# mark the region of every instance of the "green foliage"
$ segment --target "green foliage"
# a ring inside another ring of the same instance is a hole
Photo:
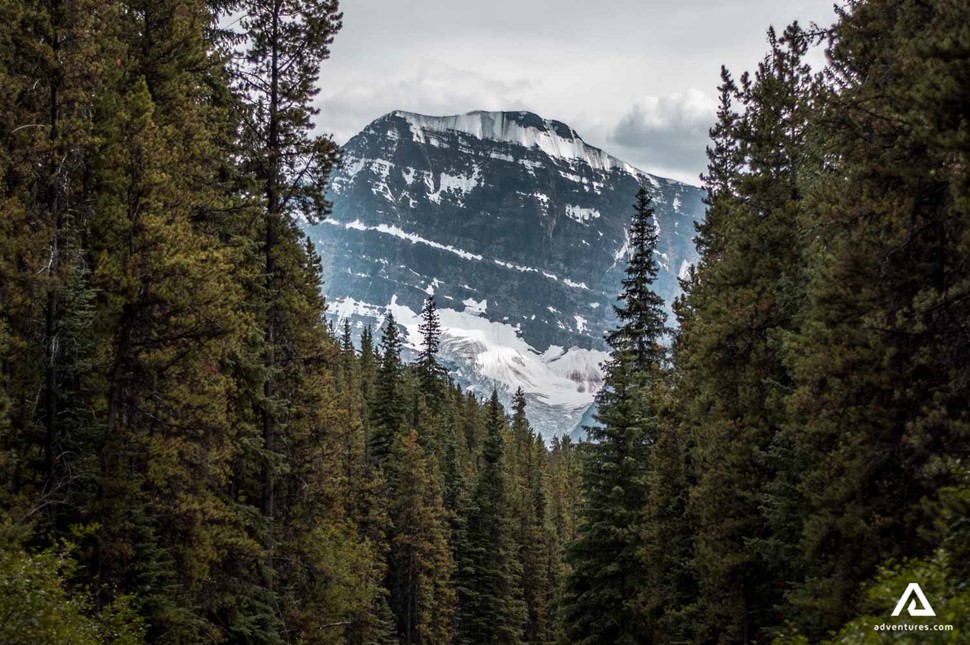
[[[648,194],[642,187],[637,195],[630,231],[631,253],[619,305],[615,308],[621,324],[606,337],[612,349],[603,388],[597,396],[599,427],[587,428],[591,443],[584,445],[583,498],[579,511],[578,539],[570,546],[569,559],[572,569],[567,580],[563,611],[566,636],[576,643],[640,643],[646,638],[642,616],[636,599],[645,582],[645,571],[640,562],[642,516],[646,493],[647,466],[651,447],[657,436],[656,410],[649,391],[659,378],[665,353],[661,341],[665,332],[662,301],[652,289],[658,270],[655,253],[658,238]]]
[[[384,634],[381,624],[374,620],[373,614],[380,604],[384,592],[380,586],[381,563],[375,559],[373,545],[359,535],[356,527],[349,523],[326,523],[302,536],[298,545],[300,557],[307,563],[307,579],[299,598],[295,600],[291,624],[297,628],[303,642],[316,643],[379,642]]]
[[[902,569],[888,569],[871,589],[882,603],[905,575],[927,575],[956,561],[939,555],[941,539],[928,528],[940,492],[960,479],[967,434],[966,334],[967,234],[965,115],[955,108],[965,97],[966,53],[965,7],[943,2],[851,3],[839,13],[839,23],[829,32],[831,61],[821,76],[813,77],[803,61],[811,36],[793,24],[780,37],[769,31],[770,52],[753,75],[736,80],[722,70],[721,103],[709,153],[707,215],[696,240],[703,257],[685,281],[685,295],[676,305],[679,322],[669,383],[653,395],[662,423],[650,455],[642,551],[649,574],[643,604],[657,639],[732,642],[766,640],[794,630],[808,643],[840,628],[868,605],[863,589],[883,562],[908,562]],[[858,619],[843,635],[847,642],[875,638]]]
[[[509,645],[521,642],[527,609],[521,598],[521,567],[516,555],[509,501],[509,483],[507,470],[506,417],[494,391],[486,409],[486,434],[481,454],[482,464],[469,504],[466,523],[457,559],[457,587],[459,602],[457,641],[463,643],[499,643]]]
[[[445,376],[446,372],[438,362],[437,358],[440,342],[441,326],[433,296],[429,296],[425,301],[421,315],[422,319],[419,330],[423,340],[422,350],[417,362],[418,371],[420,376],[422,387],[428,397],[435,401],[437,397],[439,385]]]
[[[884,643],[882,642],[945,644],[965,642],[970,626],[967,618],[970,613],[970,595],[953,573],[953,567],[946,552],[941,550],[929,559],[882,568],[875,581],[866,591],[862,605],[870,611],[852,620],[825,640],[826,644]],[[927,593],[936,616],[932,618],[911,618],[905,610],[900,617],[894,618],[890,615],[904,590],[914,581]],[[891,631],[893,626],[903,625],[918,628],[922,625],[928,631]],[[953,631],[935,631],[933,626],[953,626]]]
[[[933,507],[938,516],[934,531],[940,545],[930,556],[881,566],[874,580],[867,584],[861,607],[862,613],[833,633],[826,635],[824,642],[828,645],[847,643],[880,643],[884,642],[949,644],[964,642],[970,629],[970,592],[966,585],[968,538],[970,534],[970,489],[962,486],[940,490],[940,502]],[[934,617],[910,617],[905,609],[898,618],[891,615],[903,592],[914,582],[920,586],[935,613]],[[795,644],[808,640],[794,631],[780,638],[775,642]]]
[[[130,598],[121,597],[98,609],[92,595],[82,587],[72,585],[71,580],[79,574],[71,545],[66,543],[32,555],[18,545],[7,545],[0,549],[0,640],[11,645],[41,643],[72,645],[134,645],[144,642],[144,622],[130,605]]]
[[[418,442],[417,432],[411,431],[408,435],[397,439],[388,464],[388,476],[394,494],[390,510],[393,528],[390,559],[391,581],[390,588],[392,609],[397,617],[398,634],[405,643],[440,643],[449,639],[456,595],[450,583],[454,564],[448,544],[448,533],[440,486],[433,464],[428,461]]]
[[[553,604],[558,591],[560,552],[550,518],[548,480],[550,475],[546,457],[547,452],[541,438],[532,429],[526,416],[526,397],[520,388],[513,396],[513,410],[508,447],[510,483],[510,503],[514,517],[513,530],[521,571],[522,597],[526,607],[526,618],[524,640],[531,643],[554,642]]]
[[[800,429],[795,445],[807,465],[799,486],[809,508],[802,547],[812,565],[805,585],[792,599],[806,614],[805,628],[833,628],[849,617],[860,597],[859,586],[883,560],[927,555],[931,548],[920,532],[929,522],[923,501],[934,499],[936,490],[953,482],[968,434],[966,335],[959,331],[967,317],[967,184],[967,150],[954,107],[964,96],[965,65],[953,63],[953,50],[967,51],[967,33],[954,25],[966,17],[966,7],[940,2],[859,5],[844,13],[837,31],[823,108],[839,118],[821,122],[819,135],[829,149],[840,150],[840,162],[814,188],[811,205],[818,218],[818,235],[812,243],[810,261],[815,269],[807,290],[809,308],[803,325],[791,344],[791,362],[799,384],[790,401]]]
[[[337,147],[313,128],[317,81],[343,17],[331,0],[91,0],[25,3],[0,0],[0,504],[0,641],[13,642],[479,643],[874,642],[912,634],[875,631],[909,581],[920,581],[949,632],[928,635],[938,643],[966,640],[968,553],[965,459],[970,441],[970,225],[970,148],[965,105],[970,104],[970,7],[954,1],[849,2],[831,30],[769,32],[769,52],[751,76],[722,73],[721,102],[708,156],[706,221],[697,228],[700,260],[686,278],[670,355],[662,302],[655,292],[657,234],[648,192],[639,190],[630,227],[632,252],[622,288],[597,426],[579,447],[563,437],[544,444],[527,423],[525,394],[516,392],[509,421],[494,394],[485,404],[450,382],[439,362],[440,322],[430,297],[422,312],[423,351],[415,366],[402,363],[400,329],[389,315],[378,342],[363,328],[357,353],[349,321],[336,339],[320,291],[321,259],[295,222],[327,215],[324,189]],[[828,38],[829,64],[815,77],[804,63],[810,44]]]
[[[370,438],[370,454],[379,464],[386,460],[398,436],[403,430],[405,411],[405,400],[402,394],[402,362],[400,357],[402,342],[397,324],[392,315],[388,314],[384,324],[380,347],[380,361],[377,369],[372,399],[369,409],[372,432]]]
[[[697,609],[698,583],[694,568],[694,535],[691,527],[685,520],[693,478],[688,455],[691,451],[690,439],[685,428],[677,425],[679,397],[667,379],[653,390],[652,398],[661,420],[656,441],[651,447],[646,485],[647,490],[641,527],[642,549],[640,555],[646,574],[646,581],[639,600],[649,633],[656,639],[673,643],[690,642]]]

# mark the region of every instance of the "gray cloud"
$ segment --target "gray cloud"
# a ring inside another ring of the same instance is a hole
[[[696,183],[699,170],[704,168],[706,162],[705,149],[708,139],[708,130],[715,120],[716,104],[712,97],[696,89],[683,93],[658,97],[650,96],[638,99],[608,135],[608,141],[615,146],[618,155],[623,156],[632,163],[641,167],[659,170],[679,179]]]
[[[398,109],[434,114],[454,114],[480,109],[524,109],[571,124],[588,142],[650,172],[695,183],[705,164],[704,153],[721,63],[738,72],[752,68],[766,51],[765,31],[770,24],[783,25],[791,21],[829,23],[834,17],[831,0],[616,0],[594,7],[581,0],[492,0],[488,3],[447,0],[355,0],[343,3],[345,28],[337,37],[321,78],[319,127],[342,143],[381,114]]]
[[[523,79],[499,79],[470,70],[459,69],[442,62],[425,62],[410,74],[401,77],[360,79],[319,100],[316,105],[321,111],[321,120],[340,142],[347,140],[373,119],[397,109],[429,114],[451,114],[477,109],[493,110],[510,109],[526,109],[531,83]]]

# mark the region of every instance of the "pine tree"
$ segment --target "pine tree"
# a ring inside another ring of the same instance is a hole
[[[599,427],[587,428],[591,441],[587,444],[583,474],[584,501],[580,509],[579,536],[570,549],[569,560],[573,568],[568,579],[563,611],[567,638],[578,643],[639,643],[645,640],[644,624],[634,599],[646,580],[640,559],[642,510],[646,497],[645,479],[650,445],[656,438],[656,419],[648,398],[648,388],[659,376],[665,355],[661,341],[665,332],[661,298],[651,289],[659,269],[654,255],[658,238],[649,195],[642,187],[637,195],[630,229],[631,253],[619,305],[615,309],[621,325],[606,336],[612,351],[603,388],[597,397]]]
[[[98,366],[105,390],[104,435],[99,442],[97,515],[99,525],[96,566],[102,583],[141,594],[152,623],[152,633],[175,638],[203,638],[215,631],[202,617],[213,609],[207,585],[227,545],[245,537],[212,530],[235,519],[221,491],[234,438],[226,413],[228,378],[217,368],[234,347],[241,322],[234,309],[242,299],[241,290],[229,282],[231,254],[218,241],[195,226],[192,216],[221,205],[217,198],[191,186],[206,153],[183,145],[185,133],[193,128],[198,139],[214,136],[204,123],[170,105],[157,105],[143,77],[102,108],[116,114],[100,131],[104,143],[93,163],[93,179],[98,191],[98,211],[92,222],[93,282],[98,288],[104,362]],[[159,74],[153,78],[157,88],[176,81]],[[176,37],[159,29],[155,37]],[[192,25],[171,25],[172,29],[190,29]]]
[[[427,398],[433,401],[437,400],[445,372],[439,363],[437,357],[440,344],[441,327],[433,295],[425,299],[421,315],[422,321],[418,328],[423,340],[422,350],[418,358],[417,365],[422,390]]]
[[[457,639],[460,643],[490,643],[513,644],[522,642],[526,609],[521,599],[521,572],[515,548],[509,503],[509,484],[506,469],[505,440],[506,418],[494,390],[487,406],[487,431],[481,454],[482,464],[469,505],[461,550],[458,557],[457,588],[459,600]]]
[[[385,321],[380,346],[380,363],[377,370],[372,398],[369,408],[371,434],[369,440],[371,458],[377,463],[383,463],[389,454],[395,440],[403,430],[404,418],[404,398],[402,394],[402,363],[400,355],[402,343],[394,316],[389,313]]]
[[[240,53],[234,75],[241,96],[249,103],[242,134],[248,170],[256,181],[263,200],[264,217],[262,236],[265,281],[263,294],[264,369],[261,414],[264,456],[261,490],[261,511],[272,530],[277,476],[282,467],[279,448],[280,424],[290,403],[279,397],[277,381],[281,371],[277,356],[289,340],[279,332],[284,301],[279,296],[292,276],[287,274],[287,258],[298,235],[292,220],[299,215],[315,221],[327,214],[328,206],[324,194],[326,180],[336,158],[336,147],[329,138],[312,134],[313,98],[319,91],[317,84],[322,62],[327,59],[334,35],[340,30],[342,17],[334,0],[299,2],[292,0],[244,0],[232,8],[242,14],[237,49]]]
[[[968,304],[968,151],[966,129],[967,84],[967,6],[959,2],[854,3],[842,11],[833,35],[831,62],[819,106],[818,136],[832,161],[807,197],[818,220],[807,258],[810,274],[805,320],[791,342],[790,358],[798,385],[790,399],[795,450],[804,465],[797,486],[807,509],[800,548],[809,566],[805,583],[791,595],[799,623],[811,638],[840,624],[859,610],[863,581],[873,576],[880,562],[929,555],[928,527],[937,520],[931,509],[940,489],[961,481],[970,430],[967,402],[970,385],[966,368]]]
[[[10,494],[47,525],[41,531],[58,532],[77,518],[72,516],[70,498],[89,472],[72,448],[91,425],[78,378],[89,370],[91,347],[85,329],[89,324],[90,274],[84,255],[84,233],[93,205],[85,184],[88,155],[95,145],[93,112],[95,98],[105,91],[104,70],[119,44],[111,26],[111,4],[103,0],[72,2],[5,3],[0,39],[0,90],[3,94],[0,134],[4,143],[0,158],[0,208],[4,211],[0,228],[0,306],[8,341],[2,364],[9,390],[11,419],[5,443],[19,455],[11,464]]]
[[[813,79],[803,59],[809,42],[797,24],[789,27],[781,38],[769,30],[770,51],[751,78],[745,74],[738,85],[724,72],[719,122],[711,132],[715,144],[709,150],[707,221],[699,231],[698,248],[704,254],[677,309],[681,324],[674,360],[681,378],[677,385],[691,448],[690,461],[697,480],[689,494],[688,513],[696,528],[692,568],[699,584],[697,638],[758,639],[783,619],[779,612],[788,580],[797,578],[800,564],[792,549],[798,518],[774,511],[791,502],[781,483],[793,467],[783,429],[786,419],[784,400],[792,381],[783,356],[783,339],[795,326],[802,298],[800,217],[804,169],[811,166],[813,150],[805,141]],[[740,102],[736,113],[731,100]]]
[[[416,432],[412,430],[406,437],[398,437],[387,465],[389,482],[394,492],[394,498],[391,504],[391,518],[394,529],[390,559],[391,583],[391,605],[397,618],[397,632],[404,643],[440,643],[449,641],[455,593],[450,584],[454,563],[448,544],[448,529],[441,491],[435,471],[419,444]]]

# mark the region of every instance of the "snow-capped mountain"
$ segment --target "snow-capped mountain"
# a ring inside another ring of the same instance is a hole
[[[379,323],[389,310],[406,331],[410,346],[419,346],[418,317],[424,297],[434,293],[443,324],[442,357],[459,383],[485,395],[496,386],[506,402],[518,386],[527,393],[531,423],[546,436],[571,432],[586,412],[602,382],[601,364],[607,356],[603,333],[616,323],[612,307],[619,289],[629,244],[625,232],[638,186],[645,185],[653,196],[660,233],[659,260],[663,269],[657,289],[670,302],[678,292],[677,279],[695,259],[693,223],[704,215],[701,189],[647,174],[587,143],[570,126],[526,112],[474,112],[458,116],[433,117],[397,111],[375,120],[343,147],[344,165],[331,179],[332,218],[306,229],[322,257],[330,315],[337,319],[350,318],[356,327]]]

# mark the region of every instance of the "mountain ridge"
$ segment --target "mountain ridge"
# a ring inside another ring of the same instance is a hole
[[[629,173],[650,177],[654,176],[586,142],[576,130],[561,121],[544,118],[531,111],[493,111],[477,110],[461,114],[436,116],[400,110],[395,110],[377,119],[376,121],[394,117],[402,118],[414,128],[439,132],[460,132],[481,139],[518,144],[528,148],[535,145],[551,156],[563,158],[577,158],[581,156],[596,160],[593,167],[622,169]],[[560,150],[556,140],[567,142]],[[584,150],[585,155],[577,154],[577,150]]]
[[[602,380],[600,365],[607,356],[603,333],[616,323],[612,308],[620,286],[628,244],[626,230],[634,194],[642,184],[654,195],[661,238],[658,256],[663,272],[657,288],[669,303],[678,293],[677,279],[694,260],[693,225],[703,214],[702,191],[688,184],[651,175],[588,144],[568,125],[527,112],[476,112],[438,117],[397,110],[377,118],[343,146],[344,164],[333,174],[328,194],[334,205],[332,218],[305,228],[324,259],[324,286],[333,319],[350,319],[358,330],[365,324],[378,325],[390,311],[406,331],[406,342],[417,348],[416,317],[424,298],[434,293],[443,319],[442,357],[459,384],[485,395],[495,386],[506,403],[517,386],[527,392],[533,424],[546,436],[569,433],[587,411]]]

